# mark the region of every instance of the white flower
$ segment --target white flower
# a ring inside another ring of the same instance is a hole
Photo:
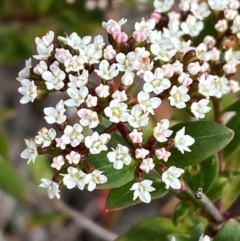
[[[230,89],[230,90],[232,93],[236,93],[236,92],[240,91],[240,89],[239,82],[236,81],[231,79],[231,80],[228,81],[228,85]]]
[[[66,41],[67,45],[71,46],[72,48],[77,50],[82,49],[88,45],[91,41],[91,36],[86,36],[82,38],[78,36],[79,35],[75,32],[73,32],[70,36],[66,38]]]
[[[162,175],[162,181],[166,184],[165,188],[168,189],[169,189],[169,186],[173,188],[174,189],[179,189],[181,188],[181,184],[179,179],[178,179],[184,171],[183,169],[175,167],[176,166],[170,166]]]
[[[39,187],[47,188],[48,189],[47,192],[50,199],[53,199],[55,197],[59,199],[60,197],[59,191],[60,192],[59,188],[59,184],[50,180],[46,178],[42,178],[41,181],[41,185],[40,183]]]
[[[204,27],[204,25],[202,21],[197,21],[196,17],[190,14],[189,14],[186,20],[186,21],[181,23],[181,28],[184,33],[184,34],[188,34],[192,37],[194,37],[198,35],[202,30]]]
[[[68,85],[71,89],[71,87],[82,88],[80,87],[85,86],[88,82],[88,80],[89,74],[87,70],[83,69],[81,74],[79,74],[79,71],[77,76],[70,74],[69,73],[69,77],[70,83],[69,81]]]
[[[177,132],[174,140],[175,147],[179,149],[182,154],[184,154],[184,151],[191,152],[191,150],[187,147],[193,145],[195,141],[191,136],[187,135],[185,135],[185,127],[182,128],[182,129]]]
[[[132,72],[125,72],[123,76],[121,77],[121,81],[123,85],[129,86],[133,84],[134,80],[134,78],[135,74]]]
[[[30,70],[32,67],[31,62],[31,58],[29,58],[29,59],[25,61],[25,67],[18,73],[18,77],[16,78],[19,82],[20,81],[29,77],[30,77]]]
[[[29,164],[32,160],[33,164],[35,160],[38,155],[37,147],[35,142],[33,140],[29,140],[25,139],[25,143],[27,146],[27,148],[20,154],[21,158],[25,159],[29,159],[28,160],[27,164]]]
[[[167,141],[167,138],[170,137],[173,131],[169,130],[169,120],[165,119],[164,119],[159,122],[158,122],[156,127],[154,128],[153,133],[154,137],[156,138],[158,142],[163,142]]]
[[[38,46],[37,44],[37,49],[38,55],[33,55],[34,58],[38,60],[46,60],[50,57],[54,47],[54,46],[52,43],[50,46],[42,45],[44,44],[39,44]]]
[[[142,108],[143,112],[148,112],[154,115],[154,113],[153,109],[154,109],[160,106],[161,102],[161,99],[157,97],[152,97],[151,99],[149,93],[142,91],[140,91],[137,96],[137,98],[141,108]]]
[[[65,177],[63,177],[63,182],[65,186],[69,189],[71,189],[77,186],[80,190],[83,190],[85,185],[85,180],[86,174],[81,170],[77,170],[79,169],[70,166],[67,170],[68,174],[60,174]]]
[[[116,58],[117,63],[116,64],[116,65],[120,72],[121,71],[125,71],[130,72],[134,70],[133,66],[134,60],[133,52],[130,52],[126,55],[122,53],[118,53],[115,58]]]
[[[115,99],[116,100],[112,100],[109,104],[104,110],[105,115],[108,117],[111,122],[117,123],[122,122],[126,122],[128,119],[128,112],[127,108],[128,108],[127,104],[120,102],[119,101]]]
[[[201,67],[199,63],[200,62],[192,62],[188,64],[187,68],[188,72],[192,75],[196,75],[197,73],[201,71]]]
[[[83,108],[81,108],[77,113],[80,118],[81,118],[80,120],[80,124],[83,126],[89,126],[89,128],[94,128],[98,126],[99,122],[99,120],[97,112],[93,111],[89,109]]]
[[[133,128],[137,128],[145,126],[148,124],[148,114],[150,113],[141,113],[143,112],[142,109],[139,104],[132,106],[131,113],[130,113],[128,118],[128,122]]]
[[[67,161],[68,159],[69,164],[77,164],[79,163],[81,159],[81,155],[78,153],[74,151],[72,151],[67,155],[66,156]]]
[[[113,163],[113,167],[118,170],[123,168],[124,165],[128,165],[130,164],[132,159],[130,155],[129,154],[129,149],[125,146],[120,145],[122,144],[118,144],[115,151],[112,147],[113,152],[108,152],[107,157],[110,162]]]
[[[87,96],[89,92],[87,87],[85,86],[83,86],[78,89],[75,87],[68,88],[67,91],[68,94],[71,98],[67,100],[64,102],[66,106],[72,107],[73,106],[79,107],[83,102],[84,104],[85,99]]]
[[[64,158],[64,157],[60,155],[58,156],[53,158],[53,163],[52,161],[51,167],[56,168],[54,169],[60,170],[61,168],[64,164],[65,163]]]
[[[196,1],[194,1],[191,3],[191,7],[190,10],[197,19],[202,20],[210,15],[211,12],[210,11],[207,4],[208,3],[202,2],[200,4]]]
[[[59,61],[60,63],[64,63],[67,59],[72,58],[72,55],[68,49],[60,48],[56,48],[55,51],[55,56],[54,54],[55,59]]]
[[[156,12],[162,13],[166,12],[170,10],[174,3],[174,0],[165,0],[161,1],[157,0],[154,0],[154,7]]]
[[[22,104],[25,104],[31,101],[32,102],[34,102],[35,98],[38,96],[37,93],[37,87],[34,83],[34,81],[31,81],[27,79],[23,79],[19,82],[21,82],[22,87],[19,87],[18,90],[23,96],[20,100],[21,105]]]
[[[143,132],[137,131],[137,129],[133,129],[133,131],[129,133],[129,136],[132,142],[135,143],[142,143],[143,141]]]
[[[49,146],[54,139],[55,139],[56,135],[56,131],[52,128],[51,127],[48,131],[48,129],[44,127],[42,129],[38,131],[38,135],[35,138],[35,140],[36,144],[41,145],[42,145],[43,148]]]
[[[172,48],[172,46],[170,45],[165,45],[161,46],[157,44],[152,44],[150,48],[152,53],[156,56],[154,59],[154,60],[158,60],[158,59],[166,62],[168,61],[176,54],[177,50],[176,48]]]
[[[209,104],[209,100],[207,99],[203,99],[198,102],[193,102],[191,106],[191,112],[193,113],[197,120],[199,118],[204,118],[206,113],[207,113],[212,109],[207,105]]]
[[[81,55],[75,55],[71,57],[66,59],[64,62],[64,64],[66,72],[71,72],[71,71],[75,72],[79,72],[77,71],[84,69],[84,63],[86,62],[86,58],[84,50],[81,50]]]
[[[42,75],[43,79],[47,81],[45,82],[48,90],[53,90],[51,89],[59,90],[64,87],[64,83],[63,80],[64,80],[66,76],[65,72],[64,72],[58,67],[58,63],[57,65],[55,61],[50,67],[50,70],[52,71],[45,71]]]
[[[118,69],[116,64],[112,64],[111,67],[108,61],[104,59],[104,60],[101,61],[99,65],[99,70],[93,70],[97,73],[98,77],[99,75],[102,79],[109,80],[117,76],[119,72],[119,69]]]
[[[171,84],[170,80],[166,78],[165,79],[164,72],[161,68],[156,68],[154,73],[153,75],[152,71],[146,71],[143,78],[144,78],[145,83],[143,87],[143,90],[146,92],[153,92],[158,95],[159,94],[163,92],[165,90],[169,88],[170,88]]]
[[[106,151],[108,149],[106,145],[109,141],[111,137],[110,135],[106,133],[99,135],[98,132],[95,132],[91,135],[93,136],[89,136],[85,137],[85,146],[90,149],[89,150],[91,154],[97,154],[101,152],[102,151]]]
[[[210,237],[207,235],[202,234],[199,239],[199,241],[210,241]]]
[[[63,142],[66,144],[71,144],[72,147],[75,147],[79,145],[80,143],[84,138],[83,133],[82,135],[83,128],[80,124],[76,123],[73,126],[67,125],[64,130],[64,135],[62,137]]]
[[[229,0],[208,0],[208,3],[213,10],[221,11],[228,7]]]
[[[108,179],[104,174],[103,176],[102,171],[96,170],[95,170],[91,173],[87,174],[84,181],[85,181],[85,184],[88,184],[88,191],[93,191],[96,187],[97,184],[102,184],[107,182],[108,180]]]
[[[155,163],[154,165],[153,160],[152,158],[145,158],[147,159],[143,159],[139,167],[141,167],[139,168],[147,173],[155,167]]]
[[[49,31],[46,35],[41,38],[37,37],[35,39],[36,44],[39,45],[41,44],[47,46],[51,45],[54,39],[54,33],[53,31]]]
[[[188,90],[189,89],[185,86],[182,86],[184,85],[178,87],[174,85],[171,90],[170,93],[171,97],[170,95],[168,98],[170,101],[170,105],[173,106],[174,106],[179,109],[185,108],[186,106],[185,102],[189,101],[190,100],[190,96],[187,94]]]
[[[57,103],[56,108],[50,107],[44,108],[44,112],[46,116],[44,117],[48,124],[52,124],[54,123],[61,124],[65,121],[67,117],[64,114],[66,110],[64,107],[64,102],[65,101],[61,100]]]
[[[157,190],[153,187],[152,186],[153,182],[151,180],[147,180],[147,179],[137,183],[134,183],[130,189],[134,191],[134,195],[133,199],[134,201],[139,197],[140,200],[145,203],[150,203],[151,199],[150,191],[151,192]]]

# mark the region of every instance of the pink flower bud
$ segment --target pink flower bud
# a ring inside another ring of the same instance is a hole
[[[147,173],[155,167],[155,163],[154,165],[153,160],[152,158],[145,158],[147,159],[143,159],[142,163],[140,165],[140,169],[146,172]]]
[[[113,59],[116,55],[116,51],[117,50],[113,49],[112,45],[108,45],[104,50],[104,54],[103,55],[105,59],[109,60]]]
[[[231,9],[225,9],[224,11],[224,15],[227,20],[233,20],[236,16],[238,14],[237,10]]]
[[[66,156],[67,161],[68,159],[69,164],[78,164],[81,158],[81,155],[78,153],[74,151],[72,151],[67,155]]]
[[[117,90],[112,94],[112,98],[115,99],[116,99],[120,102],[125,101],[128,99],[126,94],[125,90],[121,91]]]
[[[110,95],[109,90],[109,86],[107,85],[100,84],[95,90],[98,96],[102,98],[104,98]]]
[[[228,23],[226,19],[221,19],[223,20],[219,20],[215,25],[215,29],[219,32],[223,32],[226,31],[228,27]]]
[[[150,19],[154,19],[157,24],[159,22],[161,18],[161,14],[157,12],[152,12],[150,16]]]
[[[141,42],[145,41],[147,37],[145,33],[141,31],[134,31],[132,36],[137,42]]]
[[[89,108],[92,107],[96,106],[97,104],[97,97],[95,96],[90,95],[92,94],[88,94],[86,101],[86,103]]]
[[[46,70],[47,72],[48,67],[45,61],[41,61],[34,67],[33,72],[40,75],[42,75]]]
[[[166,163],[169,157],[170,157],[171,153],[165,150],[167,149],[164,148],[160,148],[156,150],[155,153],[156,156],[160,161],[161,159],[164,160]]]
[[[54,56],[60,63],[64,63],[67,59],[71,58],[72,56],[69,50],[68,50],[61,48],[56,48],[55,52],[56,50],[56,52]]]
[[[112,34],[115,41],[119,43],[122,43],[127,41],[128,39],[128,37],[126,33],[121,31],[114,31],[116,32],[112,32],[114,33]]]
[[[124,72],[126,73],[122,76],[121,81],[123,85],[128,86],[132,85],[132,82],[133,84],[135,74],[132,72]]]
[[[130,133],[129,132],[129,136],[132,142],[135,143],[142,143],[143,139],[143,134],[142,132],[138,132],[136,129],[132,129],[134,130]]]
[[[52,161],[51,167],[56,168],[54,169],[60,170],[61,168],[64,164],[65,163],[64,160],[63,156],[59,155],[61,156],[54,157],[53,159],[53,163]]]
[[[135,156],[137,159],[141,158],[139,159],[143,159],[149,154],[149,150],[142,148],[140,149],[136,149],[135,152]]]
[[[214,44],[215,46],[216,40],[213,38],[215,37],[213,37],[209,35],[205,37],[203,41],[203,43],[208,47],[206,48],[211,48],[209,49],[213,48]]]

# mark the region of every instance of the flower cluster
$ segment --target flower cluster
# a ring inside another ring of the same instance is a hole
[[[240,17],[237,11],[240,5],[238,0],[227,0],[223,1],[213,0],[206,2],[186,0],[181,0],[179,6],[181,13],[170,11],[174,1],[166,0],[162,1],[154,0],[155,10],[148,20],[143,19],[135,24],[133,34],[126,34],[121,27],[128,21],[124,18],[119,21],[110,20],[101,24],[108,34],[108,43],[99,35],[93,38],[89,36],[81,37],[75,33],[55,38],[55,34],[51,31],[41,38],[36,37],[37,54],[32,57],[39,61],[36,66],[32,66],[31,59],[27,60],[25,68],[21,70],[17,79],[22,86],[18,90],[23,96],[20,101],[23,104],[37,100],[43,100],[51,93],[57,91],[63,92],[67,94],[53,106],[44,108],[44,118],[48,124],[54,124],[58,130],[43,127],[33,140],[25,140],[27,147],[20,156],[33,163],[39,154],[48,154],[53,157],[51,167],[57,170],[52,181],[43,177],[40,187],[48,188],[48,194],[50,198],[59,197],[59,185],[63,184],[69,189],[77,187],[82,191],[87,184],[87,189],[92,192],[98,185],[106,183],[108,179],[101,170],[96,169],[88,157],[106,152],[106,157],[116,171],[131,165],[135,166],[135,177],[136,181],[130,189],[134,191],[133,198],[148,203],[152,200],[150,193],[155,191],[153,181],[147,179],[143,176],[155,169],[160,175],[167,188],[180,189],[181,185],[179,178],[185,170],[173,166],[165,165],[171,155],[172,148],[176,148],[183,154],[191,151],[189,147],[193,145],[195,141],[187,132],[185,126],[173,135],[168,118],[156,123],[148,139],[144,138],[144,129],[149,123],[149,119],[155,115],[165,99],[172,108],[184,109],[197,119],[202,119],[211,109],[210,104],[213,99],[220,98],[226,93],[240,91],[239,84],[231,78],[240,62],[240,51],[237,51],[240,34]],[[111,142],[112,134],[116,132],[119,134],[124,142],[113,146]],[[66,114],[68,108],[75,108],[76,117],[73,122]],[[214,28],[209,30],[205,20],[210,18],[215,20]],[[134,85],[141,81],[143,86],[134,94]],[[207,30],[209,34],[202,39],[200,33]],[[90,80],[93,75],[94,81]],[[58,136],[59,130],[62,134]]]

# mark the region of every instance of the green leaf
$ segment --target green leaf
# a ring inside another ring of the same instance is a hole
[[[230,119],[226,125],[229,128],[233,130],[235,134],[233,138],[230,143],[226,146],[224,150],[223,149],[224,158],[227,159],[239,148],[240,144],[240,132],[239,128],[240,124],[240,113],[238,113],[231,118]]]
[[[134,201],[133,200],[133,193],[132,189],[130,192],[130,189],[135,182],[133,179],[132,181],[118,188],[112,189],[109,193],[106,202],[106,209],[109,210],[113,210],[118,209],[136,204],[142,202],[138,199]],[[154,181],[152,185],[156,190],[150,193],[153,200],[154,199],[164,196],[168,191],[165,187],[165,185],[158,176],[151,174],[146,174],[144,177],[147,179]]]
[[[31,216],[27,221],[25,225],[26,229],[28,230],[34,228],[38,227],[36,226],[48,225],[57,222],[62,221],[66,218],[65,217],[62,213],[50,213],[46,214],[43,214]]]
[[[0,130],[0,155],[4,161],[8,161],[9,159],[9,153],[8,142],[8,138],[5,132],[1,129]]]
[[[211,188],[215,181],[218,175],[218,161],[216,155],[213,156],[199,163],[185,169],[185,172],[183,176],[183,179],[193,192],[197,191],[199,187],[201,187],[205,193]]]
[[[189,207],[189,203],[185,202],[179,202],[176,207],[174,212],[173,217],[172,219],[174,224],[177,225],[179,219],[182,217],[187,215],[189,211],[190,205]]]
[[[49,160],[47,155],[38,155],[36,159],[34,164],[29,164],[30,174],[34,182],[38,185],[39,185],[40,181],[43,177],[49,178],[51,179],[54,173],[53,174],[53,169],[51,168],[49,164]]]
[[[162,164],[167,166],[171,166],[186,167],[194,164],[204,160],[213,155],[227,145],[233,137],[233,132],[229,129],[219,124],[213,122],[201,121],[192,122],[180,123],[176,125],[171,128],[175,133],[184,127],[185,127],[185,134],[192,136],[195,140],[195,142],[191,147],[190,145],[191,152],[186,152],[183,154],[177,149],[175,148],[171,150],[171,155],[167,162]]]
[[[225,109],[224,108],[223,112],[228,112],[233,111],[240,112],[240,107],[239,109],[240,105],[240,99],[239,99],[233,103]]]
[[[134,172],[136,164],[133,159],[130,165],[126,166],[119,170],[117,170],[113,167],[113,163],[109,162],[108,158],[107,157],[107,152],[104,151],[97,155],[91,155],[88,157],[89,161],[93,164],[95,168],[101,170],[99,171],[103,171],[103,174],[107,176],[108,179],[107,183],[98,186],[98,188],[115,188],[123,185],[133,180],[134,176]]]
[[[126,233],[117,238],[115,241],[149,241],[147,240],[152,241],[168,240],[167,237],[169,237],[173,233],[186,233],[186,227],[182,225],[174,226],[171,220],[166,218],[152,217],[149,218],[146,218],[141,220],[139,223],[134,226]]]
[[[240,176],[235,176],[237,177],[230,178],[228,181],[227,185],[226,185],[224,190],[224,194],[221,199],[222,208],[223,210],[227,210],[235,200],[236,200],[240,193]]]
[[[225,187],[226,186],[228,182],[226,178],[222,177],[218,177],[211,188],[205,193],[211,201],[215,201],[220,198],[222,197]]]
[[[230,219],[220,230],[213,240],[214,241],[239,241],[240,239],[240,226],[238,222],[232,219]]]
[[[24,181],[14,169],[7,163],[1,160],[0,163],[0,188],[5,192],[11,195],[16,198],[20,199],[24,199],[28,198],[28,194],[26,186],[26,184]]]
[[[200,236],[204,233],[204,229],[205,229],[204,225],[201,223],[199,223],[194,229],[192,233],[189,241],[199,241]]]

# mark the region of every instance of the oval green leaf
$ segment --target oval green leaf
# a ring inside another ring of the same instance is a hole
[[[233,130],[235,134],[233,138],[229,144],[225,147],[223,151],[224,157],[226,159],[227,159],[239,148],[240,144],[240,133],[239,129],[240,123],[240,113],[238,113],[231,118],[230,119],[226,125],[229,128]]]
[[[18,199],[26,199],[30,196],[28,196],[28,192],[26,187],[26,183],[24,181],[19,175],[8,163],[1,161],[0,162],[0,188],[5,192]]]
[[[216,155],[213,156],[203,161],[185,169],[185,172],[183,176],[183,179],[191,190],[195,193],[197,191],[199,187],[201,187],[205,193],[211,188],[217,177],[218,173],[218,161]]]
[[[95,155],[89,155],[88,160],[93,164],[95,168],[101,170],[99,171],[103,171],[103,174],[107,176],[108,180],[107,183],[101,184],[103,185],[98,185],[98,188],[114,188],[119,187],[133,180],[134,176],[134,172],[136,164],[133,159],[130,165],[126,166],[119,170],[117,170],[113,167],[113,163],[109,162],[106,151],[104,151],[99,154]]]
[[[239,99],[233,103],[225,109],[224,108],[223,112],[228,112],[233,111],[240,112],[240,107],[239,109],[240,103],[240,99]]]
[[[171,155],[167,162],[162,164],[169,166],[186,167],[194,164],[204,160],[213,155],[226,146],[230,141],[233,137],[233,131],[224,126],[213,122],[203,121],[192,122],[180,123],[176,125],[171,128],[175,133],[184,127],[185,127],[185,134],[192,136],[195,140],[195,142],[191,147],[190,145],[191,152],[185,152],[183,155],[177,148],[171,149]]]
[[[115,241],[146,241],[150,240],[148,241],[170,240],[167,238],[171,238],[172,235],[170,234],[176,233],[181,234],[179,233],[185,234],[186,232],[186,226],[182,225],[175,226],[170,219],[164,218],[152,217],[148,217],[150,218],[145,218],[140,221],[139,223],[134,226],[126,233],[117,238]]]
[[[118,188],[112,189],[109,193],[106,202],[106,209],[109,210],[114,210],[123,208],[129,206],[134,205],[141,202],[139,199],[133,200],[133,191],[131,190],[130,189],[135,182],[133,179],[132,181]],[[164,196],[168,191],[165,187],[165,185],[158,176],[151,174],[147,174],[146,173],[145,178],[153,181],[152,185],[156,190],[150,193],[153,200],[154,199]]]
[[[172,219],[174,224],[177,225],[179,219],[182,217],[186,216],[188,214],[190,206],[189,207],[189,203],[181,201],[181,202],[178,203],[175,209]]]
[[[236,221],[232,219],[230,219],[221,229],[218,233],[213,240],[214,241],[239,241],[240,239],[240,224]]]
[[[204,225],[201,223],[199,223],[194,229],[191,235],[190,240],[191,241],[199,241],[200,236],[204,233],[204,229],[205,229]]]

